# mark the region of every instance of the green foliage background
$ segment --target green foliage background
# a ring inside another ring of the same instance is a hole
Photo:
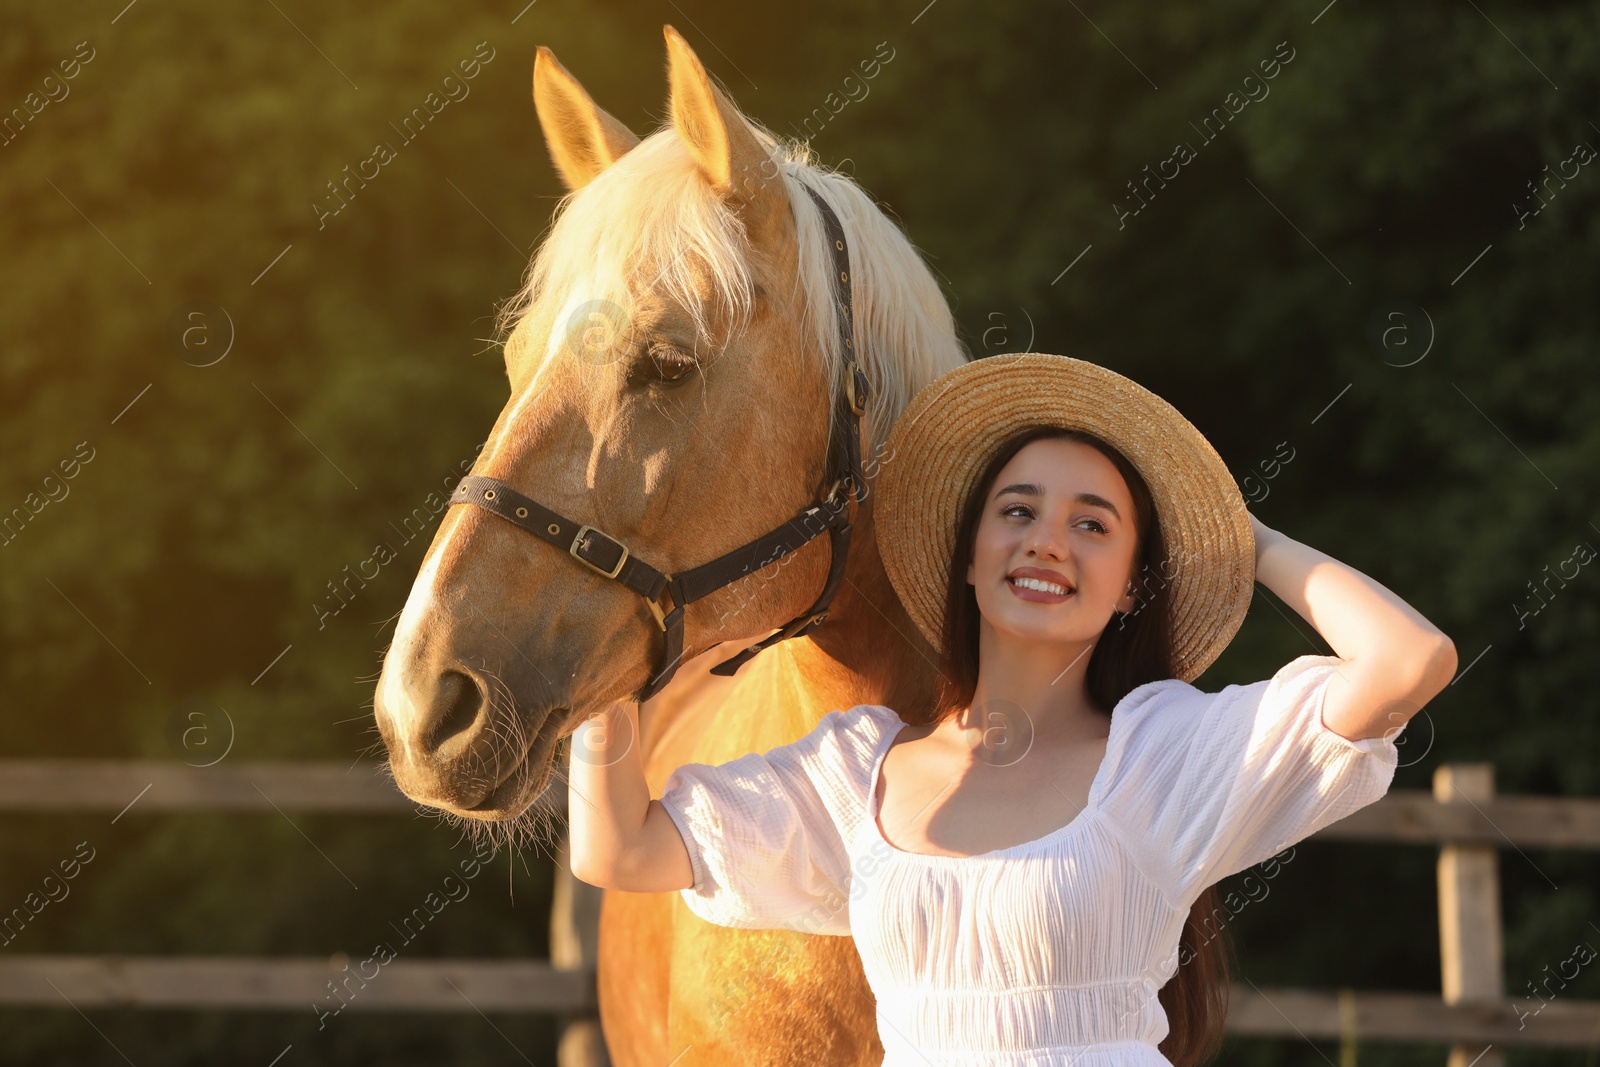
[[[17,107],[84,40],[95,56],[0,154],[0,514],[20,505],[85,440],[95,451],[69,488],[0,548],[0,752],[9,757],[176,757],[188,712],[225,707],[238,727],[233,759],[357,759],[371,742],[370,687],[426,540],[392,532],[483,439],[508,390],[491,329],[561,195],[529,99],[534,47],[549,44],[602,105],[643,134],[665,118],[663,22],[677,26],[746,112],[783,134],[854,91],[844,80],[885,41],[894,58],[812,135],[813,148],[872,192],[931,260],[975,355],[1032,348],[1105,362],[1168,398],[1206,433],[1249,491],[1261,520],[1376,576],[1454,637],[1465,673],[1409,728],[1397,788],[1425,788],[1441,762],[1492,760],[1502,792],[1600,795],[1596,576],[1585,569],[1530,618],[1531,590],[1581,543],[1600,544],[1596,168],[1584,167],[1524,226],[1514,206],[1581,141],[1600,146],[1600,8],[1584,3],[1251,4],[860,2],[799,6],[483,2],[229,5],[113,1],[88,5],[0,4],[0,107]],[[0,844],[0,903],[8,908],[85,838],[99,856],[8,952],[363,954],[467,852],[429,819],[345,818],[272,818],[138,816],[123,819],[11,816]],[[455,1017],[344,1015],[322,1032],[304,1015],[92,1012],[96,1030],[64,1009],[0,1011],[0,1060],[15,1063],[124,1063],[107,1038],[137,1064],[263,1063],[292,1042],[288,1063],[553,1063],[550,1019]],[[1424,849],[1311,844],[1233,924],[1255,983],[1438,990],[1433,856]],[[1581,940],[1600,944],[1600,867],[1590,855],[1504,851],[1507,993],[1522,995]],[[419,943],[417,954],[544,956],[550,858],[503,856]],[[320,230],[312,204],[439,83],[482,41],[495,51],[471,86]],[[1291,657],[1326,648],[1263,589],[1250,620],[1202,688],[1263,677]],[[220,304],[237,329],[228,357],[203,369],[180,360],[172,324],[192,301]],[[1283,41],[1295,56],[1212,142],[1194,130]],[[327,585],[386,541],[401,551],[348,609],[318,625]],[[1313,1064],[1339,1053],[1334,1044],[1230,1040],[1224,1063]],[[1122,226],[1114,206],[1181,141],[1198,153]],[[1434,1064],[1444,1048],[1361,1045],[1365,1064]],[[1600,1063],[1595,1048],[1509,1052],[1518,1066]],[[1420,307],[1385,349],[1370,340],[1394,300]],[[1600,997],[1592,971],[1561,995]],[[1295,458],[1265,478],[1281,443]]]

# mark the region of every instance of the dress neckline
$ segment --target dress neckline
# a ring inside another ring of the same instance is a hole
[[[914,852],[900,848],[888,841],[879,824],[878,783],[882,767],[894,739],[907,724],[891,709],[885,708],[894,719],[879,741],[867,776],[866,822],[875,841],[897,856],[934,864],[948,864],[974,860],[1001,859],[1021,855],[1054,842],[1087,823],[1098,809],[1119,739],[1118,710],[1136,694],[1151,686],[1165,685],[1173,679],[1143,683],[1124,696],[1112,710],[1106,744],[1106,749],[1090,785],[1084,807],[1067,823],[1042,836],[1007,847],[968,855],[949,855]]]

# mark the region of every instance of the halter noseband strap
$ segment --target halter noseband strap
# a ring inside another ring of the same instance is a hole
[[[858,504],[864,501],[865,485],[860,454],[860,418],[865,414],[869,383],[858,365],[853,346],[853,311],[848,248],[841,222],[826,201],[809,184],[801,183],[820,211],[828,242],[845,377],[844,394],[836,398],[838,432],[818,500],[787,523],[711,561],[672,577],[634,556],[624,543],[596,528],[571,521],[495,478],[465,476],[457,486],[449,504],[473,504],[497,515],[567,553],[603,577],[618,582],[643,597],[665,636],[661,667],[633,697],[641,702],[658,693],[674,675],[683,654],[683,611],[687,605],[803,547],[826,529],[830,535],[832,559],[823,589],[811,607],[766,638],[711,668],[713,675],[730,676],[755,655],[779,641],[811,633],[825,621],[831,600],[843,579],[852,528],[848,507],[851,494]],[[673,607],[665,611],[660,600],[663,591],[670,593]]]

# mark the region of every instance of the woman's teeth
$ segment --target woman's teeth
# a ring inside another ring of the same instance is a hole
[[[1070,592],[1067,588],[1051,583],[1028,577],[1009,578],[1013,584],[1038,591],[1059,595],[1066,595]]]

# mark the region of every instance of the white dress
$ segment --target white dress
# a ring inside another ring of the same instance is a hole
[[[1270,679],[1209,694],[1176,678],[1139,685],[1113,708],[1105,754],[1081,813],[1065,826],[1030,842],[962,858],[912,853],[888,844],[877,824],[874,785],[889,744],[903,724],[896,712],[876,704],[829,712],[805,738],[719,765],[685,764],[668,777],[661,801],[685,840],[695,881],[681,896],[699,918],[726,926],[853,936],[876,1001],[884,1067],[1171,1067],[1157,1047],[1169,1029],[1157,992],[1177,970],[1179,937],[1191,905],[1205,888],[1268,857],[1385,795],[1398,762],[1395,736],[1350,741],[1321,722],[1322,698],[1340,660],[1306,654],[1285,665]]]

